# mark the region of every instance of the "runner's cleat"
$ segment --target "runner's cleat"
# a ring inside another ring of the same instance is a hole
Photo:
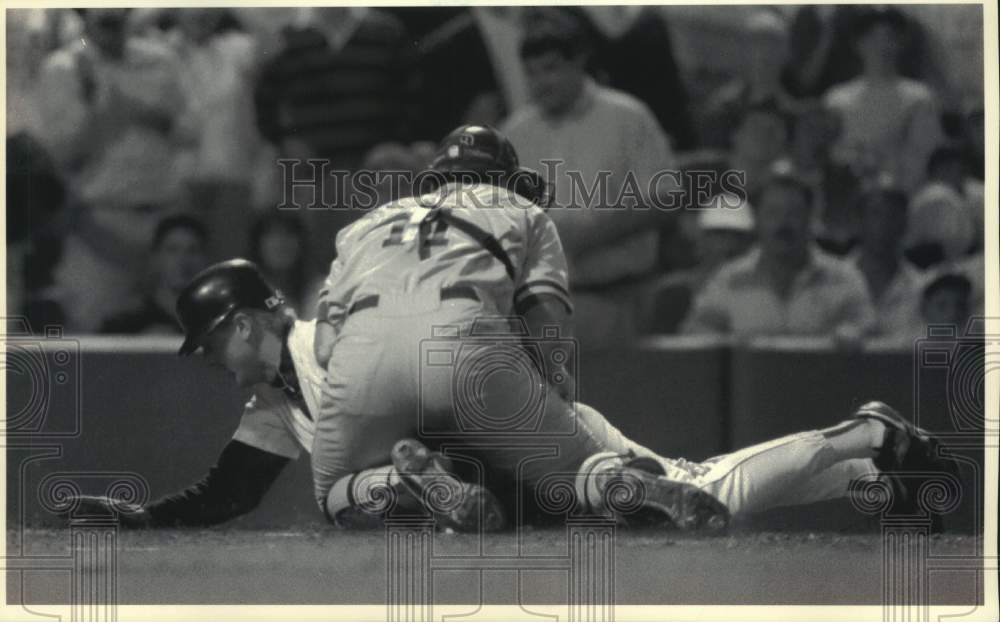
[[[954,460],[939,455],[940,441],[930,432],[914,425],[893,408],[883,402],[873,401],[863,405],[853,414],[852,418],[877,420],[886,427],[885,439],[873,461],[876,467],[888,477],[893,488],[899,496],[891,511],[898,514],[917,515],[923,511],[918,506],[918,497],[923,486],[943,474],[959,478],[958,465]],[[933,532],[943,531],[941,515],[930,511]]]
[[[666,478],[660,465],[653,460],[642,458],[634,458],[608,470],[600,477],[605,480],[602,492],[606,499],[605,504],[613,509],[627,523],[633,522],[631,516],[641,517],[643,523],[650,524],[652,516],[660,516],[660,522],[681,530],[716,532],[726,529],[731,517],[726,506],[710,494],[690,484]],[[617,501],[613,498],[615,494],[624,495],[628,498]]]

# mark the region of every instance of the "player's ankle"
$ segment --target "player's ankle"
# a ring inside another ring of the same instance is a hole
[[[883,449],[891,440],[888,436],[889,430],[887,426],[880,421],[873,419],[868,419],[864,421],[869,433],[870,443],[870,447],[874,456],[880,453]]]
[[[886,440],[886,430],[885,425],[878,421],[870,419],[850,419],[820,432],[832,449],[836,452],[840,459],[873,458],[878,455]]]

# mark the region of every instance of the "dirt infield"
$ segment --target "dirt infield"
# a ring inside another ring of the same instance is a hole
[[[118,600],[120,604],[381,604],[386,602],[388,537],[385,532],[347,533],[325,529],[269,532],[212,529],[123,532],[117,536]],[[882,601],[882,536],[821,533],[744,533],[715,537],[616,531],[614,537],[614,597],[618,604],[840,604],[879,605]],[[481,602],[497,604],[565,602],[569,575],[560,565],[567,555],[567,535],[565,530],[551,529],[525,532],[519,545],[514,533],[479,539],[474,536],[435,534],[432,545],[434,602],[442,604]],[[55,570],[60,559],[72,559],[69,529],[8,532],[8,558],[39,559],[29,565],[36,570],[8,571],[8,602],[67,603],[70,591],[69,572]],[[973,571],[934,571],[935,560],[974,558],[980,543],[972,536],[944,535],[928,539],[928,588],[932,604],[973,604],[981,601],[981,578]],[[459,561],[490,556],[481,592],[479,572],[461,568]],[[552,569],[521,570],[525,565],[509,557],[519,555],[551,561]]]

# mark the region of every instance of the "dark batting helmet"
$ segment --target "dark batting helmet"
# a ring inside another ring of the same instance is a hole
[[[185,334],[185,339],[179,351],[179,355],[187,355],[197,350],[205,337],[240,309],[272,310],[284,303],[282,295],[266,281],[255,264],[244,259],[233,259],[212,265],[195,276],[179,295],[176,306],[176,314]]]
[[[513,146],[505,136],[491,127],[478,125],[465,125],[454,130],[445,137],[439,145],[431,165],[433,169],[442,172],[473,172],[477,173],[496,172],[510,174],[518,170],[518,159]]]
[[[430,168],[453,180],[464,181],[470,177],[481,182],[504,186],[543,207],[547,207],[550,199],[549,187],[536,171],[519,166],[517,154],[511,142],[500,132],[492,127],[480,125],[466,125],[453,130],[440,142]]]

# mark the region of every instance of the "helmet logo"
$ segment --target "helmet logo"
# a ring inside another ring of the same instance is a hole
[[[464,134],[459,137],[460,142],[465,145],[470,146],[474,145],[474,138],[472,135]]]
[[[461,152],[460,148],[456,145],[453,145],[448,148],[448,157],[453,158],[458,158]]]
[[[275,296],[268,297],[264,302],[265,306],[268,310],[272,310],[280,305],[284,302],[280,292],[276,292]]]

